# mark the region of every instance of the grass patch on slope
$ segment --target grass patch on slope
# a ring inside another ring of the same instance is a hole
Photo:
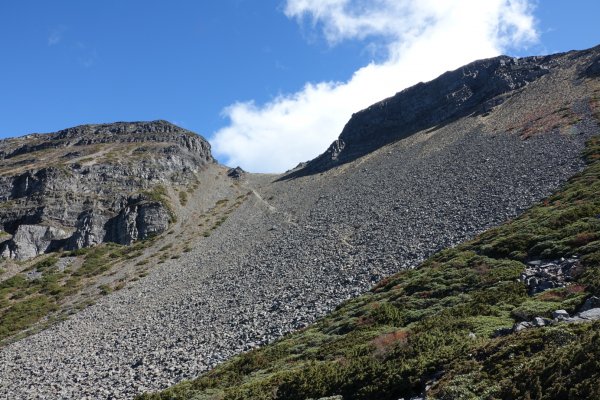
[[[164,206],[168,213],[170,218],[171,223],[177,223],[177,215],[172,204],[166,188],[162,185],[157,185],[146,190],[141,192],[141,194],[151,201],[159,202]],[[187,194],[184,201],[187,203]]]
[[[428,383],[433,383],[428,399],[560,399],[600,398],[600,322],[585,324],[560,324],[497,337],[492,335],[499,328],[508,328],[521,319],[539,315],[546,316],[553,310],[563,308],[573,313],[591,294],[600,295],[600,139],[594,138],[588,144],[585,155],[588,165],[584,171],[571,179],[562,190],[526,212],[522,216],[455,248],[442,251],[430,258],[417,269],[401,272],[382,281],[368,293],[345,303],[334,312],[311,326],[264,347],[238,356],[193,380],[183,382],[159,393],[141,395],[137,399],[152,400],[211,399],[217,400],[274,399],[302,400],[340,394],[345,399],[370,399],[393,400],[419,395]],[[581,266],[573,284],[578,290],[560,289],[529,296],[519,278],[528,258],[552,258],[580,256]]]
[[[64,310],[64,305],[75,300],[75,307],[93,302],[94,290],[78,299],[74,298],[83,291],[96,285],[99,277],[107,275],[116,264],[136,257],[145,248],[154,243],[155,238],[137,242],[130,246],[123,246],[112,243],[101,244],[95,247],[66,252],[42,257],[24,272],[0,282],[0,344],[25,331],[35,326],[53,314]],[[58,268],[57,264],[60,256],[73,257],[72,263],[63,268]],[[106,294],[114,289],[106,284],[99,287],[99,294]],[[118,283],[115,288],[120,288]]]

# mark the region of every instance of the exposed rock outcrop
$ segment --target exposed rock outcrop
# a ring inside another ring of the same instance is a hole
[[[14,258],[25,259],[51,250],[56,246],[46,245],[45,237],[54,233],[32,228],[20,229],[22,225],[60,226],[73,233],[70,238],[56,232],[64,248],[75,249],[96,245],[105,241],[128,244],[163,232],[170,222],[166,195],[158,201],[140,197],[139,193],[170,185],[188,186],[195,181],[197,175],[207,164],[214,163],[208,142],[194,133],[164,121],[152,121],[78,126],[49,134],[38,134],[0,141],[0,200],[4,200],[4,206],[0,208],[0,228],[16,237],[3,245],[4,254]]]
[[[22,260],[34,257],[60,247],[63,245],[70,234],[63,230],[55,227],[40,225],[24,225],[19,226],[11,239],[1,244],[0,253],[4,258],[13,258],[18,260]]]
[[[105,241],[128,245],[139,239],[146,239],[164,232],[169,227],[170,217],[169,213],[162,203],[155,201],[137,200],[139,199],[129,199],[128,205],[114,218],[107,223]]]
[[[67,249],[74,250],[93,246],[101,243],[105,240],[106,232],[105,224],[107,223],[108,219],[106,216],[92,210],[86,210],[80,214],[77,221],[76,230],[67,243]]]
[[[567,286],[572,279],[572,275],[580,265],[578,258],[572,258],[564,259],[554,260],[532,260],[527,263],[527,267],[521,275],[521,281],[527,285],[529,294],[533,295],[544,291],[550,289],[558,288]]]
[[[230,168],[227,172],[227,176],[234,179],[240,179],[245,173],[245,171],[239,166],[235,168]]]

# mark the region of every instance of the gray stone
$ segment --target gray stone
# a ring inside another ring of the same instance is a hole
[[[11,239],[3,243],[1,253],[4,258],[11,258],[19,260],[24,260],[32,258],[58,247],[71,235],[59,228],[41,225],[20,225]]]
[[[566,310],[557,310],[553,312],[553,319],[558,320],[558,321],[567,320],[570,316]]]
[[[168,229],[170,221],[170,217],[169,212],[161,202],[144,200],[142,196],[128,199],[128,205],[122,209],[120,213],[115,217],[107,222],[105,241],[128,245],[138,240],[143,240],[162,233]]]
[[[245,173],[246,173],[242,168],[238,166],[239,167],[229,169],[227,172],[227,176],[234,179],[238,179],[242,178]]]
[[[592,296],[587,299],[579,311],[582,312],[590,310],[594,308],[600,308],[600,299],[596,296]]]
[[[107,217],[96,212],[93,210],[87,210],[81,213],[77,220],[75,233],[70,237],[67,245],[67,249],[72,250],[94,246],[103,242],[106,234],[105,225],[108,219]]]
[[[575,258],[566,259],[562,258],[558,260],[533,260],[528,262],[525,271],[520,275],[520,280],[527,285],[529,294],[533,295],[551,289],[567,286],[572,279],[571,272],[572,268],[579,265],[579,260]]]
[[[529,322],[518,322],[520,323],[516,323],[513,328],[513,332],[519,332],[526,329],[533,327],[533,325]]]
[[[582,319],[589,320],[599,320],[600,318],[600,308],[595,308],[579,313],[578,312],[577,316]]]
[[[39,271],[35,269],[25,273],[25,275],[26,279],[31,281],[39,279],[42,277],[42,273]]]
[[[497,328],[493,333],[493,337],[500,337],[508,335],[514,332],[512,328]]]

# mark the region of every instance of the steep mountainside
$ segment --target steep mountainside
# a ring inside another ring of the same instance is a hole
[[[0,224],[5,232],[14,236],[0,245],[1,256],[23,260],[60,248],[75,250],[105,242],[127,244],[165,232],[173,216],[169,214],[168,205],[155,195],[157,185],[188,185],[205,165],[213,162],[208,142],[197,135],[164,121],[79,126],[44,135],[29,135],[23,138],[9,139],[0,142],[0,198],[4,199],[0,212]]]
[[[112,279],[110,274],[144,267],[143,275],[100,299],[96,304],[43,331],[5,346],[0,352],[0,396],[19,398],[129,398],[144,391],[163,388],[186,378],[192,378],[232,356],[279,338],[285,333],[305,326],[346,300],[360,294],[384,277],[415,266],[437,251],[456,244],[516,216],[551,193],[584,167],[582,152],[587,141],[599,132],[600,86],[597,73],[600,49],[520,60],[503,57],[476,63],[405,91],[391,99],[355,115],[340,137],[344,144],[305,166],[285,176],[233,173],[228,177],[224,168],[209,162],[192,187],[177,191],[166,187],[177,219],[167,232],[140,242],[132,260],[122,256],[127,248],[104,244],[80,258],[119,261],[99,278]],[[13,284],[0,293],[10,293],[1,307],[14,313],[18,289]],[[57,275],[60,262],[47,268],[34,268],[43,277]],[[13,276],[27,290],[34,290],[22,271]],[[512,317],[503,309],[495,327],[504,327]],[[74,263],[59,273],[75,274],[79,264]],[[214,381],[216,394],[231,382]],[[417,370],[411,377],[429,378],[434,369],[421,376]],[[404,329],[398,319],[390,327]],[[211,389],[202,382],[195,390]],[[210,390],[198,398],[212,398]],[[246,371],[255,371],[253,363]]]

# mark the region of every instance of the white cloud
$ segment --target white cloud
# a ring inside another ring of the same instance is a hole
[[[235,103],[224,110],[224,115],[229,118],[229,125],[216,132],[212,140],[215,153],[229,165],[237,165],[254,172],[281,172],[318,155],[338,136],[351,114],[420,81],[431,80],[445,71],[455,69],[473,60],[497,55],[509,47],[521,47],[538,40],[530,0],[374,0],[368,1],[346,0],[287,0],[284,14],[303,23],[311,23],[314,29],[321,29],[327,41],[333,45],[344,40],[369,40],[386,45],[386,59],[381,62],[372,62],[356,71],[347,82],[308,83],[298,92],[280,96],[265,104],[257,105],[253,102]]]
[[[56,45],[60,43],[63,37],[64,32],[66,31],[66,27],[61,25],[51,30],[48,36],[47,41],[48,46],[52,46]]]

